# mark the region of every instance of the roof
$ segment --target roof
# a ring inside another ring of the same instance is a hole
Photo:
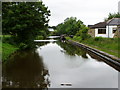
[[[107,25],[120,25],[120,18],[114,18],[112,19],[108,21],[107,20]]]
[[[111,26],[112,25],[120,25],[120,18],[114,18],[112,19],[111,19],[105,22],[101,22],[93,25],[88,25],[88,27],[92,29],[99,28],[106,28],[107,25]]]
[[[106,28],[106,22],[101,22],[99,23],[98,23],[94,25],[88,25],[88,27],[92,29],[97,28]]]
[[[94,25],[88,25],[89,29],[90,28]]]

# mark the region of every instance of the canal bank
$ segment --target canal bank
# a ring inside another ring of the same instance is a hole
[[[6,62],[7,60],[10,56],[11,55],[16,52],[19,48],[17,46],[9,44],[10,43],[2,43],[2,62]]]
[[[91,55],[94,54],[95,55],[100,58],[102,58],[100,59],[104,61],[108,64],[114,64],[115,65],[114,68],[117,68],[118,71],[118,68],[120,72],[119,66],[120,68],[120,58],[118,58],[114,56],[99,50],[91,47],[87,45],[71,40],[69,40],[67,41],[74,45],[81,47],[88,51]],[[117,66],[119,67],[116,67]],[[92,53],[92,54],[91,54],[91,53]]]

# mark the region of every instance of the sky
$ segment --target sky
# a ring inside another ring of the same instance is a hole
[[[76,18],[80,20],[86,25],[91,25],[104,21],[105,18],[108,17],[109,13],[114,13],[118,12],[118,3],[120,0],[42,0],[46,7],[47,5],[48,7],[48,8],[51,12],[51,16],[48,18],[50,19],[49,24],[51,26],[55,26],[63,22],[64,22],[64,20],[68,17],[78,17]]]

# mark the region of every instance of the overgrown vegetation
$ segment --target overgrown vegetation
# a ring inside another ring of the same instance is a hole
[[[2,40],[2,42],[0,42],[1,44],[1,48],[2,46],[1,50],[2,56],[2,60],[3,62],[7,60],[10,55],[14,52],[19,49],[17,45],[14,41],[12,37],[10,36],[12,35],[3,35],[5,36],[1,35],[0,37]]]
[[[120,50],[119,44],[120,40],[119,38],[106,38],[98,37],[92,38],[92,37],[85,40],[78,39],[81,37],[76,37],[78,38],[66,38],[69,39],[82,43],[83,43],[92,47],[103,51],[110,54],[120,58],[120,55],[118,54]]]
[[[118,44],[120,40],[117,38],[107,38],[98,37],[94,38],[90,38],[82,42],[83,43],[87,44],[94,47],[98,49],[106,52],[112,55],[116,55],[115,56],[120,58],[120,55],[118,53],[120,50],[119,46],[118,45],[120,44]]]
[[[8,58],[10,55],[11,54],[17,50],[19,49],[15,46],[8,43],[2,43],[2,60],[3,62],[8,59]]]

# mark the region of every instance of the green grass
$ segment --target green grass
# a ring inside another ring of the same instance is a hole
[[[6,61],[10,55],[18,49],[16,46],[6,43],[2,43],[2,61]]]
[[[103,51],[115,56],[120,58],[119,53],[118,55],[118,51],[120,51],[118,44],[119,46],[118,41],[118,39],[116,38],[112,39],[114,38],[102,38],[99,40],[94,39],[96,38],[91,38],[82,42],[83,43],[89,45],[95,48]]]
[[[81,41],[79,41],[81,40],[74,38],[70,40],[73,40],[87,45],[97,49],[103,51],[107,53],[115,56],[119,58],[120,58],[120,55],[118,53],[120,50],[120,45],[119,47],[120,44],[117,43],[120,43],[120,39],[116,38],[104,38],[98,37],[96,38],[91,38]],[[68,38],[66,39],[70,39],[71,38]]]
[[[2,42],[0,40],[0,61],[2,57]]]
[[[0,35],[0,37],[11,37],[11,35]]]

